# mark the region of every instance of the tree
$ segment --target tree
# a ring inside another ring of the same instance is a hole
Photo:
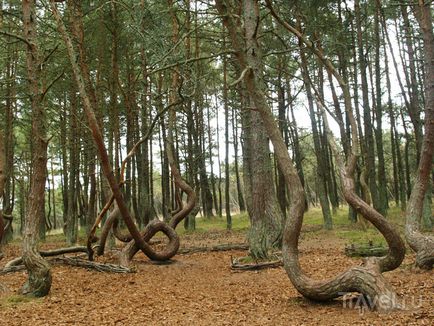
[[[424,48],[425,76],[425,134],[423,138],[418,169],[406,212],[406,228],[405,233],[407,241],[410,246],[416,253],[416,266],[426,269],[432,269],[434,261],[434,240],[432,236],[424,235],[420,232],[420,220],[423,213],[424,197],[430,182],[432,180],[434,148],[434,38],[432,16],[430,3],[423,0],[419,0],[417,4],[414,4],[414,11],[422,32]]]
[[[367,266],[353,268],[330,281],[320,282],[312,280],[301,270],[298,260],[298,240],[301,228],[305,202],[303,188],[295,168],[289,156],[284,142],[272,113],[265,99],[264,83],[261,77],[261,58],[253,45],[257,45],[257,33],[246,33],[247,52],[242,46],[237,22],[234,17],[229,1],[217,0],[216,5],[230,34],[233,46],[236,51],[237,59],[243,71],[242,78],[257,110],[259,111],[262,120],[273,145],[278,162],[288,186],[291,190],[291,202],[289,218],[286,222],[282,250],[286,271],[297,290],[310,299],[322,301],[339,296],[341,291],[352,291],[356,290],[374,299],[377,295],[381,295],[388,299],[388,305],[378,307],[388,309],[394,307],[392,290],[380,273],[398,267],[404,256],[404,245],[398,234],[390,226],[384,218],[355,195],[352,176],[356,161],[355,155],[350,156],[347,170],[340,168],[345,197],[351,205],[377,226],[386,237],[390,247],[390,254],[376,262],[368,263]],[[249,19],[259,22],[258,2],[250,0],[244,0],[243,5],[243,12],[246,26]],[[267,4],[276,20],[297,36],[310,48],[315,51],[315,47],[290,25],[281,20],[272,7],[271,1],[267,0]],[[316,52],[323,63],[339,80],[342,86],[345,86],[341,78],[328,60]],[[356,126],[352,118],[353,141],[357,143]],[[349,107],[349,92],[345,87],[346,108]],[[348,115],[352,112],[347,110]]]
[[[56,6],[56,1],[50,0],[50,8],[56,21],[57,26],[67,49],[75,80],[81,97],[88,122],[92,131],[92,135],[96,144],[101,162],[101,166],[113,193],[113,198],[116,200],[119,211],[136,245],[147,255],[154,259],[159,259],[159,255],[149,246],[135,225],[132,219],[119,186],[109,162],[109,157],[105,147],[103,137],[100,130],[97,119],[86,89],[86,85],[83,77],[83,73],[76,61],[76,53],[71,39],[66,29],[59,11]],[[162,229],[159,226],[152,230],[153,235]]]
[[[247,209],[249,214],[251,225],[248,236],[251,256],[256,259],[268,257],[268,252],[271,248],[280,246],[282,234],[282,213],[276,198],[273,180],[272,164],[270,156],[267,133],[251,91],[247,88],[242,94],[244,103],[242,115],[243,138],[244,142],[243,153],[243,167]],[[232,45],[236,50],[238,70],[243,77],[250,74],[244,58],[239,54],[246,51],[260,58],[261,50],[255,38],[260,29],[257,23],[257,17],[254,13],[260,9],[250,1],[243,2],[242,14],[244,19],[230,19],[228,14],[234,12],[235,7],[230,1],[216,1],[217,10],[224,17],[223,22],[230,35]],[[262,70],[257,67],[260,74]],[[241,35],[246,35],[245,40]]]
[[[328,196],[326,186],[326,165],[323,163],[326,161],[324,153],[324,149],[320,141],[320,133],[318,129],[318,124],[315,111],[314,110],[314,103],[306,57],[304,48],[302,49],[303,44],[300,41],[300,53],[302,74],[305,85],[306,94],[308,101],[309,114],[311,121],[312,130],[314,145],[314,149],[317,160],[317,187],[324,220],[324,227],[329,230],[332,229],[332,221]]]
[[[111,228],[121,241],[130,243],[124,249],[120,259],[123,264],[127,264],[137,251],[140,250],[153,260],[167,260],[175,255],[179,247],[179,238],[174,230],[179,223],[188,215],[195,206],[196,202],[195,192],[191,188],[182,178],[177,167],[174,154],[173,129],[175,114],[173,107],[179,105],[181,101],[176,101],[175,93],[176,87],[173,87],[170,95],[169,106],[160,113],[163,113],[170,109],[169,122],[169,140],[166,147],[169,162],[176,187],[187,193],[187,202],[185,206],[177,197],[178,207],[171,217],[170,224],[156,220],[146,226],[143,232],[139,232],[133,220],[124,197],[121,191],[121,185],[125,183],[124,174],[128,161],[135,153],[138,147],[149,138],[150,132],[134,146],[123,161],[118,175],[119,181],[115,177],[104,142],[102,133],[95,115],[94,104],[90,99],[86,85],[83,66],[80,67],[76,60],[76,53],[73,43],[54,0],[50,0],[50,9],[56,22],[59,32],[62,37],[68,53],[69,60],[87,119],[99,156],[102,169],[112,191],[112,196],[102,212],[106,212],[113,202],[116,201],[116,205],[109,219],[109,223],[105,223],[106,230]],[[161,231],[168,236],[169,243],[164,251],[156,252],[148,242],[156,233]],[[121,215],[130,234],[126,236],[119,235],[117,228],[118,226],[117,220]],[[92,257],[90,245],[96,228],[101,221],[103,215],[101,212],[93,227],[88,240],[88,249]],[[172,74],[172,85],[176,86],[178,75]],[[157,120],[152,123],[153,128]],[[157,115],[158,120],[162,115]],[[99,245],[105,246],[104,242]]]
[[[40,85],[41,72],[40,68],[41,64],[36,35],[36,23],[35,0],[24,0],[22,3],[24,37],[26,41],[26,58],[29,86],[32,115],[32,144],[31,148],[32,160],[32,171],[28,201],[28,206],[25,218],[25,223],[23,233],[23,261],[28,272],[28,279],[22,289],[23,294],[39,297],[47,295],[51,289],[52,278],[49,264],[41,257],[37,249],[37,239],[40,222],[45,216],[40,213],[44,212],[45,196],[45,186],[47,175],[47,148],[48,142],[46,132],[45,110],[42,104],[42,96],[43,92]]]
[[[227,59],[225,55],[223,57],[223,104],[225,116],[225,212],[227,223],[227,229],[232,229],[232,218],[230,208],[230,182],[229,159],[229,116],[228,95],[227,72]],[[225,45],[225,36],[223,36],[224,40],[224,47]]]
[[[5,157],[4,141],[3,138],[4,138],[2,130],[0,130],[0,199],[4,198],[3,197],[4,188],[5,180],[5,175],[4,170],[6,158]],[[4,210],[0,210],[0,243],[1,243],[3,236],[4,230],[3,211]],[[0,251],[0,259],[1,257],[2,253]]]

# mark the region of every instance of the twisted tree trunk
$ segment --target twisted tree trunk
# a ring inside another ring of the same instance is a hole
[[[133,221],[131,215],[125,202],[118,183],[114,175],[104,143],[103,137],[96,118],[93,106],[89,98],[85,82],[83,78],[83,73],[76,60],[77,56],[73,44],[60,14],[56,6],[56,0],[50,0],[50,9],[56,21],[58,29],[65,43],[72,68],[73,74],[82,100],[88,123],[98,151],[102,169],[104,174],[107,179],[113,194],[113,196],[116,201],[121,215],[134,241],[135,245],[149,257],[156,260],[160,259],[160,255],[151,247],[143,237],[145,236],[140,233]],[[156,230],[153,235],[160,230]]]
[[[301,229],[305,204],[304,192],[296,170],[289,156],[284,142],[270,108],[266,102],[264,82],[260,79],[262,66],[260,59],[255,52],[242,48],[242,43],[238,39],[242,33],[242,29],[231,13],[230,1],[216,0],[216,5],[231,36],[233,46],[236,51],[237,59],[246,72],[243,77],[246,87],[263,119],[268,135],[273,143],[275,154],[288,186],[291,190],[291,201],[289,217],[286,222],[282,250],[285,268],[290,279],[298,291],[308,298],[319,301],[329,300],[342,295],[345,292],[357,291],[367,296],[375,303],[376,308],[383,310],[388,310],[396,307],[395,294],[386,280],[382,277],[381,272],[391,270],[399,266],[404,256],[404,244],[398,234],[381,215],[360,199],[354,192],[354,182],[352,178],[356,161],[357,131],[354,118],[352,118],[352,135],[354,142],[351,154],[346,168],[338,156],[345,198],[356,210],[375,225],[386,238],[389,245],[389,254],[384,257],[367,260],[364,265],[352,268],[333,279],[324,281],[313,280],[306,275],[300,267],[298,255],[298,241]],[[320,53],[316,53],[321,61],[338,80],[343,88],[346,101],[347,114],[352,117],[348,88],[329,61]],[[285,22],[275,13],[270,0],[266,0],[267,5],[278,22],[297,36],[310,48],[315,50],[309,42],[296,30]],[[259,19],[256,0],[244,0],[244,15],[256,15],[258,23]],[[253,41],[256,42],[256,35],[252,34]]]
[[[140,233],[133,221],[119,187],[123,184],[123,177],[127,161],[135,152],[140,145],[149,138],[150,132],[134,146],[122,164],[121,173],[122,178],[120,184],[118,184],[114,175],[104,143],[102,134],[95,116],[94,108],[97,102],[92,100],[92,96],[89,97],[89,90],[82,76],[87,75],[86,70],[79,66],[76,61],[76,53],[70,36],[69,36],[60,14],[57,8],[54,0],[50,0],[50,8],[56,21],[58,29],[63,39],[67,49],[75,80],[79,91],[90,128],[99,153],[102,169],[107,179],[113,194],[111,199],[104,209],[109,208],[113,201],[116,200],[117,205],[104,229],[99,253],[103,253],[106,236],[106,232],[113,226],[116,234],[121,241],[130,241],[121,254],[121,261],[127,264],[137,251],[142,250],[151,260],[165,260],[169,259],[175,255],[179,247],[179,238],[174,230],[178,224],[195,206],[196,195],[192,188],[183,180],[177,168],[173,153],[173,135],[171,135],[171,141],[167,149],[173,177],[174,177],[176,187],[187,193],[187,204],[183,207],[181,201],[179,209],[173,215],[169,225],[160,221],[155,221],[147,225],[144,231]],[[163,232],[169,238],[169,242],[164,251],[160,252],[155,251],[147,242],[158,232]],[[121,235],[117,228],[119,216],[122,216],[129,231],[129,235]],[[93,252],[90,245],[94,237],[94,233],[102,215],[101,213],[91,231],[88,241],[89,256],[92,258]],[[161,114],[167,110],[179,105],[182,102],[176,102],[176,97],[171,97],[170,103],[167,109],[162,110]],[[175,118],[172,113],[171,119],[172,129]],[[150,129],[151,131],[157,119],[152,125]],[[156,116],[160,117],[160,113]]]

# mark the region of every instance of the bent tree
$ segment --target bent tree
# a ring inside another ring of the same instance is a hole
[[[347,167],[341,164],[341,182],[344,190],[344,197],[354,209],[372,223],[385,237],[389,245],[389,254],[384,257],[366,260],[362,266],[354,267],[329,280],[321,281],[315,280],[306,275],[300,266],[298,254],[298,242],[302,225],[305,205],[304,191],[299,177],[290,157],[271,110],[266,100],[266,86],[262,78],[262,59],[255,50],[259,47],[257,36],[257,25],[251,30],[252,25],[244,22],[250,19],[259,24],[259,6],[257,0],[243,0],[242,17],[235,15],[233,2],[229,0],[216,0],[216,7],[230,35],[237,59],[243,71],[242,77],[248,92],[261,116],[269,137],[272,142],[277,160],[289,189],[291,189],[291,201],[288,219],[285,224],[282,249],[285,269],[291,281],[297,290],[304,296],[312,300],[323,301],[332,299],[340,296],[346,292],[358,292],[367,296],[372,300],[381,299],[375,307],[384,311],[396,307],[395,294],[391,287],[380,273],[398,268],[404,257],[404,243],[398,234],[382,216],[355,194],[354,187],[353,173],[357,158],[355,144],[357,140],[356,130],[354,120],[352,129],[353,145],[352,154],[348,159]],[[275,18],[286,28],[291,27],[291,32],[295,34],[310,48],[315,49],[303,37],[296,29],[284,22],[271,10]],[[351,111],[348,88],[341,78],[337,80],[344,88],[345,105],[348,115]],[[332,64],[322,56],[318,56],[322,63],[332,72],[335,77],[340,77]],[[239,39],[242,34],[246,37],[245,49]],[[267,1],[268,8],[272,8],[271,1]]]
[[[38,229],[41,218],[45,218],[41,212],[44,212],[45,196],[45,186],[47,175],[47,148],[48,142],[46,133],[45,118],[45,112],[42,102],[42,91],[40,85],[41,69],[41,65],[36,37],[36,25],[35,0],[23,0],[22,5],[24,32],[24,38],[26,41],[26,58],[32,115],[31,160],[31,168],[32,172],[28,200],[28,208],[26,213],[23,234],[23,261],[28,272],[28,279],[22,289],[22,293],[25,294],[40,297],[47,295],[51,287],[52,279],[49,264],[42,258],[37,249],[37,243]]]
[[[60,13],[56,5],[58,1],[50,0],[50,9],[56,22],[58,30],[65,44],[72,69],[73,75],[79,91],[83,106],[92,135],[97,148],[103,172],[109,184],[112,191],[112,198],[106,206],[106,208],[115,200],[117,205],[110,220],[115,229],[117,225],[116,221],[118,216],[122,217],[129,232],[127,236],[118,235],[120,240],[125,242],[130,241],[130,243],[125,247],[121,256],[121,263],[126,264],[139,249],[152,260],[167,260],[174,256],[178,250],[179,246],[179,238],[174,230],[176,226],[191,210],[195,205],[195,200],[194,191],[187,191],[186,186],[180,178],[176,181],[179,188],[183,189],[188,195],[187,205],[184,207],[180,207],[172,217],[170,225],[158,220],[154,220],[146,226],[143,232],[139,231],[134,222],[121,191],[120,186],[114,175],[104,143],[103,137],[95,115],[95,110],[89,97],[85,82],[83,70],[81,69],[76,61],[76,52],[71,38],[67,30]],[[169,243],[164,251],[158,252],[153,249],[148,242],[157,232],[162,232],[168,237]]]
[[[425,235],[420,232],[420,221],[423,213],[424,197],[430,182],[432,182],[434,143],[434,36],[433,29],[432,14],[429,1],[418,0],[418,4],[414,4],[414,10],[416,18],[421,28],[424,48],[425,72],[425,133],[422,144],[421,153],[418,169],[406,212],[406,227],[405,231],[406,239],[410,247],[417,253],[416,260],[416,266],[425,269],[432,269],[434,261],[434,240],[432,236]]]

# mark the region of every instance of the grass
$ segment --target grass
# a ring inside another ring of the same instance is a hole
[[[42,299],[29,296],[28,296],[13,294],[14,295],[7,296],[0,299],[0,307],[14,307],[23,304],[31,302],[38,302],[42,303]]]
[[[206,233],[212,231],[217,231],[226,230],[227,228],[226,216],[220,217],[216,216],[211,218],[206,218],[200,217],[196,218],[196,229],[192,231],[185,230],[183,226],[183,221],[179,224],[176,230],[179,235],[194,233]],[[249,218],[246,212],[241,214],[236,214],[232,216],[232,231],[244,231],[248,229],[250,225]],[[65,244],[65,237],[61,230],[55,230],[59,232],[52,232],[51,234],[47,234],[46,239],[47,242],[54,243]],[[84,244],[87,240],[87,236],[85,228],[80,228],[78,232],[78,242]],[[21,237],[16,237],[12,242],[17,244],[21,243],[22,239]],[[163,235],[158,234],[159,237]]]
[[[326,236],[332,232],[338,237],[349,243],[356,243],[365,244],[371,241],[375,244],[386,244],[383,236],[371,225],[364,231],[359,224],[352,224],[348,219],[348,206],[341,206],[333,215],[333,223],[334,229],[330,231],[322,229],[310,233],[322,236]],[[222,231],[227,229],[226,216],[220,217],[216,216],[211,218],[204,218],[200,217],[196,218],[196,230],[190,231],[185,230],[182,223],[178,226],[177,231],[180,235],[193,233],[205,233],[213,231]],[[323,226],[323,215],[320,207],[312,207],[305,213],[304,218],[303,225],[308,226]],[[388,212],[387,219],[393,223],[397,227],[399,232],[403,235],[403,231],[405,222],[405,218],[403,213],[399,207],[391,207]],[[232,217],[232,231],[244,232],[247,231],[250,225],[249,218],[246,212],[241,214],[234,214]],[[65,243],[65,238],[62,232],[59,233],[47,235],[47,241],[58,243]],[[81,243],[85,243],[87,238],[84,228],[80,228],[78,237]],[[18,243],[22,240],[18,238],[13,241]]]
[[[316,235],[320,232],[321,236],[327,236],[328,232],[333,232],[338,237],[350,243],[355,243],[366,244],[372,241],[374,245],[385,245],[385,241],[382,235],[371,225],[364,231],[359,224],[352,224],[348,218],[348,206],[342,206],[333,215],[333,221],[334,229],[330,231],[323,230],[315,231]],[[226,229],[226,218],[213,217],[208,219],[204,218],[197,218],[196,223],[196,230],[192,232],[204,232]],[[303,224],[307,226],[317,226],[323,224],[323,215],[320,207],[314,207],[309,209],[305,214]],[[399,207],[391,207],[388,211],[387,219],[393,223],[397,228],[399,232],[403,235],[403,229],[405,221],[404,215]],[[237,214],[232,216],[232,230],[239,231],[244,231],[248,230],[250,223],[247,213]],[[191,231],[185,231],[181,225],[176,231],[180,234],[191,233]]]
[[[324,221],[321,209],[320,207],[315,207],[311,208],[305,213],[304,218],[304,224],[311,225],[322,225]],[[334,226],[348,225],[349,224],[348,217],[348,211],[346,207],[344,208],[339,208],[336,212],[332,217],[333,222]]]
[[[196,228],[194,232],[206,232],[210,231],[223,230],[227,229],[227,225],[226,216],[220,217],[216,216],[211,218],[203,218],[201,217],[196,219]],[[241,214],[237,214],[232,216],[232,231],[240,231],[247,230],[250,225],[249,218],[246,212]],[[191,233],[193,231],[186,231],[181,225],[176,229],[179,234]]]
[[[366,244],[371,241],[372,241],[374,245],[385,245],[386,241],[379,231],[369,223],[367,223],[368,227],[364,230],[362,226],[359,223],[353,224],[348,219],[348,206],[343,206],[337,210],[333,217],[334,232],[336,236],[350,243]],[[396,227],[403,237],[403,235],[405,220],[404,214],[399,207],[391,207],[388,211],[387,219]],[[320,208],[311,208],[305,215],[304,220],[304,224],[311,225],[323,225],[323,216]]]

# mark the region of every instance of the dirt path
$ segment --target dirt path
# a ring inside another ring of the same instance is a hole
[[[53,267],[53,286],[49,297],[28,302],[16,302],[5,294],[0,299],[0,325],[204,325],[426,325],[432,325],[434,318],[434,285],[432,272],[414,273],[407,268],[412,259],[407,259],[403,267],[385,275],[396,288],[401,301],[405,299],[408,310],[385,314],[374,312],[362,312],[358,309],[343,308],[343,302],[337,300],[327,304],[312,303],[301,297],[292,286],[283,268],[265,270],[254,272],[233,272],[230,268],[230,257],[245,255],[240,251],[225,252],[211,252],[177,256],[175,263],[168,265],[155,265],[139,254],[134,261],[138,273],[123,275],[107,274],[76,268],[60,266]],[[302,266],[316,277],[333,276],[337,272],[360,261],[343,256],[341,243],[331,237],[324,239],[309,235],[302,245]],[[193,235],[185,236],[183,243],[190,245],[224,243],[231,241],[242,241],[242,233],[230,234],[226,232],[217,233],[210,240]],[[26,278],[24,272],[0,276],[0,282],[13,291],[17,290]],[[13,256],[17,248],[8,248],[6,258],[2,261],[1,266]]]

